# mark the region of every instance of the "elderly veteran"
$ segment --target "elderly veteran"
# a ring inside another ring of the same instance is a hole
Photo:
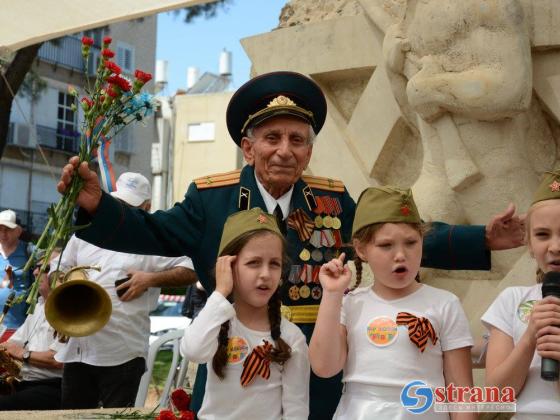
[[[241,170],[202,177],[190,185],[183,201],[169,210],[152,214],[129,209],[101,191],[96,174],[84,163],[79,168],[76,156],[64,168],[57,190],[64,192],[75,169],[86,182],[78,198],[80,208],[77,224],[91,223],[90,227],[79,231],[77,235],[100,246],[127,252],[173,256],[186,255],[191,257],[202,285],[210,293],[215,289],[211,271],[215,263],[221,234],[225,220],[232,213],[249,208],[260,207],[275,215],[284,229],[293,265],[287,274],[281,292],[286,316],[299,326],[309,339],[312,332],[322,293],[317,277],[320,265],[338,253],[343,244],[349,242],[355,205],[342,182],[328,178],[302,175],[311,158],[315,136],[323,125],[326,115],[326,100],[319,86],[308,77],[292,72],[273,72],[256,77],[238,89],[230,101],[226,117],[230,135],[241,149],[248,164]],[[494,219],[488,226],[452,226],[434,222],[434,229],[424,242],[424,266],[448,269],[490,269],[490,249],[509,248],[521,245],[522,235],[518,220],[511,210]],[[330,418],[335,411],[341,391],[340,375],[330,379],[320,379],[312,375],[310,392],[311,418]],[[200,391],[200,380],[206,371],[203,367],[199,371],[196,388]],[[202,399],[195,388],[194,408]]]

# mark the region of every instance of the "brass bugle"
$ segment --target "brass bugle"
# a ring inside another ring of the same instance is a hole
[[[45,304],[45,316],[50,325],[60,334],[71,337],[81,337],[91,335],[103,328],[109,320],[112,312],[112,305],[110,297],[103,287],[89,279],[86,270],[91,269],[100,271],[100,267],[92,266],[79,266],[71,268],[66,274],[56,270],[48,276],[50,281],[54,276],[62,282],[50,292]]]

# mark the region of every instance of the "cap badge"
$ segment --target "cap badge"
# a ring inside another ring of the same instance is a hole
[[[281,95],[279,95],[270,102],[267,106],[267,108],[282,106],[298,106],[291,99],[285,96]]]
[[[266,217],[262,214],[260,214],[257,219],[257,220],[260,224],[264,224],[268,222],[267,221]]]

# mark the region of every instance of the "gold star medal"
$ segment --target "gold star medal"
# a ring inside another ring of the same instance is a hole
[[[305,299],[309,297],[311,293],[311,292],[310,288],[306,285],[305,284],[299,288],[299,293],[301,297],[301,298]]]

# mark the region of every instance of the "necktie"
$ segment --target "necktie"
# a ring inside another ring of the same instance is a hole
[[[278,203],[273,213],[275,217],[280,230],[283,235],[286,236],[286,232],[287,230],[286,225],[283,219],[283,213]]]

